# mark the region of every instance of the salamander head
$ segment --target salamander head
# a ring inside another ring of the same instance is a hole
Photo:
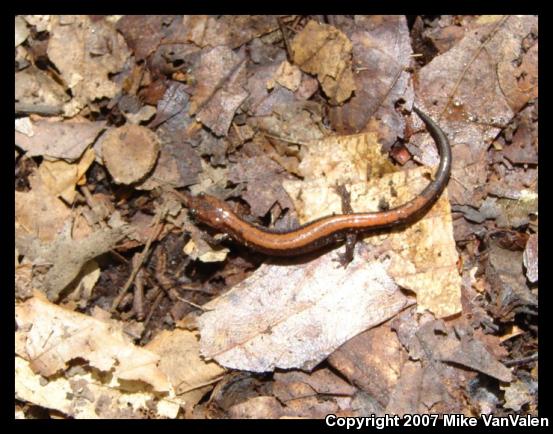
[[[225,230],[227,221],[233,213],[228,204],[215,197],[201,193],[196,196],[188,195],[188,209],[193,218],[213,228],[221,230]]]

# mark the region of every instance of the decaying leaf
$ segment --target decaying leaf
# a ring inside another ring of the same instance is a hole
[[[85,180],[84,176],[90,166],[94,161],[95,157],[95,153],[93,149],[89,148],[76,163],[68,163],[64,160],[50,161],[46,160],[42,162],[36,174],[41,178],[44,185],[53,195],[61,197],[66,203],[71,204],[74,202],[76,195],[76,185],[82,185]]]
[[[24,192],[15,191],[15,227],[17,236],[31,236],[45,242],[53,241],[71,215],[70,209],[44,185],[41,177],[35,175],[30,176],[31,190]]]
[[[285,403],[289,401],[322,394],[328,397],[333,395],[340,396],[351,396],[355,394],[357,389],[335,374],[326,368],[316,370],[311,373],[307,373],[299,371],[277,372],[274,375],[275,384],[273,386],[273,391],[275,395],[281,402]]]
[[[352,28],[347,32],[352,44],[352,62],[354,70],[355,94],[342,105],[331,107],[329,116],[333,129],[340,134],[351,134],[363,131],[376,133],[387,151],[396,142],[398,137],[403,137],[405,133],[405,119],[397,110],[396,104],[399,99],[410,103],[414,97],[412,75],[408,72],[413,60],[412,36],[405,16],[401,15],[384,16],[380,15],[372,16],[355,16],[351,24]]]
[[[537,296],[531,290],[528,286],[523,271],[523,253],[519,251],[513,251],[501,248],[497,243],[493,242],[490,247],[488,255],[488,261],[486,265],[486,276],[491,285],[490,297],[491,301],[488,307],[495,315],[503,321],[506,321],[513,318],[516,313],[521,312],[537,314],[538,302]]]
[[[56,300],[61,292],[77,277],[86,262],[113,248],[118,241],[127,234],[127,228],[123,227],[96,231],[86,238],[77,240],[71,238],[71,223],[66,223],[63,230],[59,234],[56,240],[51,243],[44,243],[33,237],[17,237],[16,243],[20,252],[36,262],[53,265],[46,274],[42,283],[44,290],[50,300]]]
[[[15,98],[18,109],[22,111],[34,111],[38,112],[42,111],[51,114],[57,114],[61,113],[64,105],[70,98],[65,92],[63,87],[50,76],[35,66],[31,66],[21,71],[15,73]],[[41,108],[41,110],[36,109]]]
[[[355,89],[355,84],[352,71],[351,58],[352,45],[347,36],[333,26],[319,23],[315,21],[309,21],[302,31],[298,33],[291,43],[292,54],[294,63],[300,66],[303,71],[313,74],[317,74],[318,79],[325,93],[331,100],[335,104],[341,103],[349,98]]]
[[[292,91],[296,91],[300,85],[302,77],[301,70],[296,66],[291,64],[285,60],[281,64],[275,73],[274,77],[269,80],[267,84],[267,89],[273,89],[276,83],[278,83],[284,87]]]
[[[273,16],[265,15],[235,15],[221,16],[217,17],[204,15],[193,15],[189,16],[184,16],[182,24],[186,32],[185,37],[199,46],[229,46],[232,48],[237,48],[252,39],[278,28],[277,20]]]
[[[529,238],[524,251],[523,256],[523,262],[526,268],[526,274],[530,282],[537,282],[539,274],[538,273],[538,234],[532,234]]]
[[[15,392],[17,399],[23,400],[45,408],[56,410],[70,417],[78,419],[94,419],[98,418],[109,419],[116,418],[121,419],[154,417],[167,418],[175,418],[179,411],[180,406],[179,402],[169,398],[161,398],[147,391],[123,391],[118,389],[116,384],[104,383],[91,372],[73,373],[70,378],[57,377],[47,380],[42,376],[34,372],[29,362],[21,357],[15,357]]]
[[[18,131],[16,128],[15,137],[15,141],[17,145],[27,152],[29,156],[41,156],[58,159],[63,159],[69,161],[73,161],[81,157],[89,145],[92,144],[101,131],[107,127],[104,121],[91,122],[83,119],[77,120],[58,121],[41,119],[37,120],[29,121],[28,126],[25,131]]]
[[[190,114],[196,114],[197,119],[212,130],[218,136],[226,135],[236,111],[248,95],[244,89],[246,74],[244,55],[236,54],[226,46],[219,46],[208,51],[202,55],[197,72],[197,84],[190,105]]]
[[[121,86],[109,79],[109,75],[120,71],[130,54],[123,38],[116,30],[114,26],[105,20],[93,21],[86,15],[72,16],[53,16],[48,47],[48,57],[55,64],[66,84],[72,91],[73,97],[64,109],[65,115],[70,116],[76,113],[88,102],[105,97],[111,98],[121,91]]]
[[[215,362],[206,361],[200,357],[200,347],[197,333],[185,330],[177,330],[171,331],[162,331],[144,348],[160,356],[159,368],[167,377],[180,400],[190,408],[198,402],[212,386],[210,386],[224,374],[225,370]]]
[[[477,208],[480,204],[482,186],[486,183],[486,150],[499,133],[512,119],[515,111],[525,104],[537,89],[534,79],[522,79],[517,67],[523,57],[528,63],[523,66],[529,76],[534,76],[538,60],[532,55],[525,54],[524,41],[535,44],[533,35],[537,34],[537,17],[528,15],[490,16],[472,28],[453,48],[441,55],[437,56],[420,71],[417,88],[420,99],[435,108],[428,113],[437,120],[448,136],[451,143],[457,144],[453,150],[455,164],[452,170],[452,180],[449,185],[450,197],[453,204],[469,204]],[[434,158],[430,153],[421,159],[427,164]]]
[[[529,381],[525,380],[525,381],[518,380],[503,388],[505,395],[505,407],[513,410],[516,412],[520,412],[523,406],[531,402],[533,398],[532,395],[537,394],[537,383]]]
[[[398,380],[400,371],[407,357],[398,338],[391,329],[390,321],[366,331],[351,339],[329,356],[329,363],[353,384],[366,392],[381,405],[385,407]]]
[[[16,320],[18,327],[19,340],[25,342],[20,356],[30,362],[31,370],[46,377],[52,376],[61,370],[65,370],[72,360],[83,359],[92,367],[104,372],[111,372],[115,381],[119,381],[118,388],[138,382],[149,384],[155,391],[164,392],[170,391],[170,384],[166,376],[159,368],[159,356],[152,352],[135,346],[125,337],[121,329],[114,327],[113,323],[108,323],[83,314],[67,310],[35,296],[31,299],[16,306]]]

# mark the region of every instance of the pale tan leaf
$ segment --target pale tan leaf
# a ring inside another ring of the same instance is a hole
[[[177,416],[180,407],[178,402],[169,399],[161,398],[150,392],[131,392],[118,390],[115,384],[103,383],[96,377],[90,373],[76,373],[69,378],[59,377],[47,381],[40,375],[33,372],[29,362],[20,357],[15,357],[15,390],[16,398],[45,408],[56,410],[66,415],[77,419],[116,418],[143,418],[146,413],[151,417],[158,417],[173,418]]]
[[[198,334],[187,330],[175,330],[171,331],[163,330],[144,348],[160,356],[160,370],[166,374],[180,400],[185,403],[188,408],[196,404],[222,375],[226,370],[216,363],[207,361],[200,357],[200,350]]]
[[[47,301],[35,297],[16,306],[16,319],[20,333],[24,335],[25,345],[25,354],[19,354],[29,362],[33,371],[47,377],[65,369],[71,360],[84,359],[93,367],[101,371],[113,373],[116,380],[139,381],[149,384],[157,391],[169,391],[170,384],[166,376],[158,367],[160,357],[152,352],[134,345],[126,339],[120,328],[114,327],[113,323],[107,323],[86,315],[64,309]]]
[[[198,320],[201,336],[201,352],[205,357],[214,359],[224,366],[257,372],[270,371],[277,367],[285,369],[296,368],[311,369],[346,341],[366,329],[386,320],[412,302],[401,292],[387,273],[384,264],[377,262],[367,264],[366,259],[359,254],[346,269],[337,262],[337,250],[306,263],[286,266],[280,265],[264,265],[253,275],[236,286],[229,292],[204,306],[208,310]]]

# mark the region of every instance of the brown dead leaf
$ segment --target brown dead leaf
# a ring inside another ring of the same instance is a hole
[[[29,121],[27,131],[18,131],[16,128],[15,137],[16,145],[26,151],[28,156],[44,156],[44,157],[74,161],[82,156],[87,147],[92,144],[101,131],[107,127],[105,121],[92,122],[82,119],[78,119],[62,121],[42,119]]]
[[[186,403],[187,408],[192,408],[212,388],[212,384],[219,380],[226,370],[214,362],[208,362],[201,358],[198,334],[190,331],[177,329],[173,331],[162,331],[144,348],[160,356],[159,369],[165,373],[180,400]]]
[[[216,142],[218,150],[225,151],[216,139],[188,114],[188,99],[184,85],[172,83],[167,89],[162,99],[158,104],[158,114],[150,126],[162,124],[156,129],[156,134],[161,141],[160,155],[152,173],[145,181],[135,187],[139,189],[151,189],[168,184],[177,188],[186,186],[196,183],[202,168],[200,155],[202,147],[212,138]]]
[[[122,381],[135,382],[140,381],[150,385],[157,391],[165,392],[170,390],[170,384],[166,376],[158,366],[160,357],[150,351],[135,346],[125,338],[121,329],[114,327],[113,323],[107,323],[76,312],[69,311],[39,298],[35,297],[15,307],[19,334],[23,334],[25,342],[25,352],[19,355],[29,361],[33,371],[47,377],[67,368],[67,364],[73,359],[84,359],[93,367],[104,372],[112,372],[114,378],[120,382],[119,387],[123,386]]]
[[[67,86],[71,90],[73,97],[69,103],[64,107],[65,116],[71,116],[78,112],[82,107],[91,101],[105,97],[112,98],[122,90],[120,86],[109,79],[109,75],[118,72],[122,69],[130,54],[123,38],[115,29],[113,25],[105,20],[92,21],[88,16],[83,15],[75,16],[53,16],[48,47],[48,57],[55,64]]]
[[[510,371],[497,360],[484,345],[468,334],[472,331],[472,327],[458,322],[454,329],[442,321],[435,321],[429,316],[425,319],[405,315],[399,320],[394,318],[398,335],[409,352],[410,359],[403,366],[397,383],[391,395],[385,411],[397,414],[416,413],[460,413],[465,406],[466,394],[466,384],[470,381],[474,382],[477,378],[475,373],[468,370],[475,370],[505,381],[510,380]],[[483,409],[488,403],[483,399],[478,399]]]
[[[305,143],[311,140],[321,139],[329,133],[322,127],[321,120],[320,106],[315,104],[291,101],[285,104],[277,104],[272,107],[272,115],[260,117],[253,117],[249,119],[249,123],[255,128],[267,133],[269,139],[273,138],[278,140],[282,140],[292,144],[301,143]]]
[[[291,48],[293,60],[304,71],[316,75],[325,93],[334,105],[341,103],[348,99],[356,88],[353,75],[351,60],[352,45],[347,36],[333,26],[318,23],[314,21],[309,21],[302,31],[298,33],[291,43]]]
[[[255,116],[268,116],[272,114],[275,106],[287,106],[295,101],[297,94],[277,83],[272,90],[268,90],[267,83],[274,79],[278,69],[282,63],[286,61],[286,55],[282,52],[276,52],[274,58],[266,59],[266,63],[259,65],[254,65],[248,68],[248,74],[246,86],[249,95],[243,105],[243,109]],[[303,81],[308,75],[303,73]],[[298,98],[301,102],[306,98]]]
[[[18,261],[19,254],[16,247],[15,279],[15,294],[18,299],[26,299],[32,296],[33,291],[32,278],[32,265],[29,261],[25,261],[21,263]]]
[[[124,15],[116,24],[118,30],[124,35],[125,39],[137,60],[141,60],[147,58],[151,53],[155,51],[164,37],[167,36],[168,28],[172,22],[177,17],[164,15]]]
[[[42,182],[40,177],[35,175],[30,177],[31,190],[27,192],[15,191],[15,228],[17,236],[29,236],[36,237],[40,240],[46,242],[54,240],[66,221],[71,217],[71,210],[58,198],[50,192]]]
[[[299,418],[324,419],[327,415],[332,414],[340,416],[351,415],[352,407],[352,398],[348,396],[344,397],[331,397],[311,396],[309,397],[300,398],[287,402],[282,418]]]
[[[95,159],[95,153],[92,148],[88,148],[76,164],[67,162],[63,160],[52,161],[44,160],[38,169],[37,174],[41,179],[45,187],[54,195],[63,199],[66,203],[71,204],[74,202],[76,195],[76,185],[83,185],[84,176],[86,172]]]
[[[387,151],[399,138],[404,136],[405,120],[396,109],[397,100],[413,101],[412,76],[407,70],[411,66],[412,58],[411,36],[405,16],[399,15],[386,16],[374,15],[354,17],[351,30],[347,32],[352,44],[354,75],[356,89],[354,96],[343,105],[331,108],[329,116],[334,130],[343,134],[351,134],[363,131],[376,133]]]
[[[459,340],[443,342],[438,346],[434,350],[439,356],[442,361],[458,364],[483,373],[504,382],[510,382],[512,377],[510,370],[503,365],[498,361],[489,353],[484,345],[471,337],[464,335]]]
[[[50,300],[56,300],[60,294],[79,274],[84,264],[111,249],[127,232],[125,227],[111,229],[99,230],[91,234],[86,238],[78,240],[71,238],[71,225],[68,221],[54,241],[46,243],[35,237],[22,236],[16,237],[16,244],[20,252],[36,263],[41,264],[53,264],[46,274],[41,286],[37,283],[37,287],[41,287],[46,293]]]
[[[198,321],[201,337],[201,352],[205,357],[214,359],[224,366],[257,372],[271,371],[276,367],[287,369],[297,367],[310,370],[343,343],[360,332],[389,318],[412,302],[398,290],[387,273],[385,265],[376,261],[368,265],[359,254],[346,269],[336,263],[337,250],[306,263],[286,266],[278,265],[263,265],[250,277],[237,285],[229,292],[204,306],[208,311],[202,314]]]
[[[183,248],[183,253],[188,256],[193,260],[199,260],[206,263],[213,262],[221,262],[226,259],[230,250],[223,246],[212,246],[204,240],[201,232],[197,229],[189,228],[190,235],[190,239]]]
[[[278,201],[282,208],[292,208],[293,205],[285,191],[282,187],[281,182],[284,176],[284,170],[276,163],[269,158],[264,156],[259,156],[240,160],[237,164],[231,166],[229,170],[228,177],[229,181],[237,184],[246,183],[246,189],[241,195],[244,200],[250,205],[251,214],[257,217],[265,216]]]
[[[370,394],[372,398],[384,407],[388,404],[389,397],[398,380],[402,365],[405,363],[406,355],[400,342],[395,334],[390,328],[390,324],[388,322],[366,331],[351,339],[329,356],[329,363],[353,384]]]
[[[453,144],[453,159],[458,162],[453,166],[452,177],[449,187],[452,203],[479,206],[485,181],[486,150],[499,133],[511,120],[515,112],[528,102],[538,87],[531,78],[524,89],[519,88],[520,72],[517,67],[527,48],[524,44],[538,45],[532,35],[537,34],[537,16],[512,15],[485,20],[466,33],[459,43],[444,54],[436,57],[419,72],[418,93],[422,101],[428,101],[422,106],[433,107],[429,114],[439,123]],[[435,159],[435,154],[423,155],[422,160],[426,163]],[[525,64],[524,68],[532,76],[535,68]],[[535,55],[526,57],[529,63],[535,62]],[[415,144],[419,138],[414,138]]]
[[[274,16],[266,15],[225,15],[217,17],[204,15],[188,15],[183,17],[182,25],[186,30],[186,39],[201,47],[210,46],[212,47],[225,45],[231,48],[237,48],[254,38],[261,36],[278,28],[278,23]]]
[[[302,74],[300,69],[296,66],[291,64],[286,60],[281,63],[281,64],[276,71],[274,77],[269,80],[267,84],[267,89],[273,89],[276,83],[278,83],[284,87],[294,92],[299,88],[302,78]]]
[[[231,418],[242,419],[276,419],[284,415],[283,408],[277,399],[271,396],[259,396],[247,400],[247,401],[234,405],[229,409],[229,415]]]
[[[384,409],[384,413],[395,414],[402,416],[406,414],[439,413],[461,413],[463,398],[460,385],[459,371],[451,367],[437,371],[432,365],[424,365],[420,362],[408,361],[402,367],[398,382],[390,397],[388,406]]]
[[[175,418],[179,412],[180,404],[172,399],[161,398],[150,392],[132,392],[119,390],[116,384],[103,383],[98,377],[89,372],[73,373],[70,378],[58,377],[46,381],[44,377],[33,372],[28,361],[16,356],[15,361],[15,391],[17,399],[31,403],[47,409],[53,409],[75,419],[141,419],[146,417],[153,418]]]
[[[309,374],[301,371],[279,372],[275,372],[274,379],[273,392],[280,402],[285,403],[289,401],[312,396],[323,395],[327,398],[332,395],[343,396],[350,396],[354,395],[357,389],[326,368],[316,370]]]
[[[64,105],[70,99],[63,87],[50,76],[35,66],[31,66],[23,70],[15,73],[15,94],[16,110],[28,112],[43,112],[51,114],[57,114],[61,113]]]
[[[472,370],[478,371],[502,381],[507,382],[511,380],[511,371],[500,363],[494,355],[490,353],[484,344],[471,335],[472,329],[468,326],[459,324],[454,328],[439,320],[431,321],[422,324],[413,337],[418,343],[417,347],[422,357],[432,360],[439,360],[453,366],[461,365]],[[439,370],[444,367],[435,366]]]
[[[517,127],[516,131],[512,137],[512,141],[503,148],[500,154],[509,160],[513,164],[538,164],[538,145],[537,122],[533,122],[528,118],[530,114],[528,109],[521,113],[520,120],[517,119],[514,123]]]
[[[237,54],[225,46],[218,46],[203,53],[195,73],[197,83],[190,104],[190,114],[196,114],[197,119],[213,131],[218,136],[226,135],[235,112],[248,95],[244,89],[246,74],[245,54]]]
[[[101,138],[101,149],[102,159],[115,182],[125,184],[132,184],[144,178],[153,168],[157,160],[159,152],[160,141],[156,134],[148,128],[136,125],[127,124],[121,127],[108,130]]]
[[[506,387],[501,387],[505,395],[505,407],[513,410],[516,412],[520,412],[523,406],[533,401],[534,400],[534,396],[537,392],[537,382],[533,382],[517,380]]]
[[[492,242],[489,249],[488,257],[488,261],[486,265],[486,276],[491,286],[490,294],[491,302],[488,307],[495,317],[505,322],[512,320],[517,312],[533,313],[537,315],[538,300],[536,295],[530,289],[527,284],[525,276],[523,272],[523,253],[519,251],[513,251],[501,248],[497,243]]]

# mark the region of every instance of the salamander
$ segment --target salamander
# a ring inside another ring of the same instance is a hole
[[[290,230],[275,230],[250,223],[238,216],[226,202],[215,197],[205,194],[192,195],[188,193],[177,193],[193,217],[199,221],[228,235],[236,241],[252,249],[269,255],[280,256],[292,256],[310,252],[332,243],[344,240],[348,234],[364,233],[376,230],[392,228],[419,220],[428,211],[440,196],[450,177],[452,159],[450,143],[442,130],[432,119],[414,106],[413,109],[422,120],[435,142],[440,154],[440,162],[433,179],[420,194],[411,200],[397,207],[383,211],[330,215],[317,219]]]

